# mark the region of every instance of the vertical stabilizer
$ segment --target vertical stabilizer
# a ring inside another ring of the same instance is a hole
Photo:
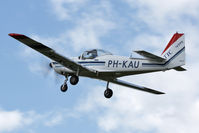
[[[161,56],[167,60],[168,64],[168,68],[171,69],[169,68],[174,68],[180,66],[185,65],[185,35],[182,33],[175,33],[164,50],[165,51],[163,51]]]

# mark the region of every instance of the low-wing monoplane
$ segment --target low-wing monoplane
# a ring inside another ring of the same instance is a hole
[[[158,56],[146,51],[142,50],[138,51],[133,51],[142,56],[142,58],[137,58],[114,55],[111,53],[101,49],[94,49],[83,52],[80,56],[68,58],[58,53],[54,50],[22,34],[11,33],[8,35],[23,43],[33,49],[48,57],[54,61],[50,63],[50,67],[54,69],[58,74],[65,76],[66,79],[61,87],[61,91],[65,92],[68,88],[67,83],[69,76],[71,85],[75,85],[79,82],[79,77],[82,76],[102,80],[107,82],[106,88],[103,95],[107,98],[112,98],[113,92],[109,87],[109,82],[120,85],[143,91],[155,94],[164,94],[163,92],[130,83],[117,79],[124,76],[162,71],[171,70],[169,69],[174,69],[178,71],[183,71],[187,70],[180,66],[185,65],[185,38],[183,33],[175,33],[162,53],[161,56]]]

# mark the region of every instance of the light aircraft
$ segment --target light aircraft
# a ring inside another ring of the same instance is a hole
[[[82,76],[102,80],[107,82],[106,88],[103,95],[107,98],[112,98],[113,92],[109,87],[109,82],[120,85],[143,91],[155,94],[165,94],[165,93],[145,87],[126,82],[119,79],[120,77],[125,76],[162,71],[173,69],[177,71],[183,71],[187,70],[180,66],[185,65],[185,38],[183,33],[175,33],[162,53],[161,56],[158,56],[143,50],[137,51],[133,51],[142,56],[142,58],[136,58],[120,56],[114,55],[104,50],[100,49],[94,49],[83,52],[79,57],[73,57],[69,58],[62,55],[58,53],[54,50],[22,34],[11,33],[8,35],[23,43],[33,49],[48,57],[54,61],[50,63],[50,67],[54,69],[55,72],[62,75],[66,78],[64,82],[61,86],[61,91],[65,92],[68,88],[67,83],[69,76],[71,85],[76,85],[79,80],[79,76]]]

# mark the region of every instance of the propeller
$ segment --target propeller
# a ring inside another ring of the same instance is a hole
[[[61,79],[61,76],[53,69],[52,62],[49,63],[49,60],[44,59],[46,60],[42,59],[40,64],[41,66],[40,65],[42,76],[43,74],[44,78],[51,77],[53,77],[55,81],[55,84],[59,83]]]

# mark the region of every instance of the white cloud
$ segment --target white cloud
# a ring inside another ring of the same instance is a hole
[[[103,37],[107,34],[114,28],[115,24],[110,18],[112,14],[110,3],[107,1],[100,1],[96,3],[92,4],[93,3],[88,0],[51,0],[53,8],[57,8],[57,5],[59,5],[58,7],[62,7],[60,8],[66,11],[58,12],[57,13],[55,9],[56,16],[71,16],[74,20],[70,20],[73,24],[74,25],[71,29],[67,29],[59,38],[58,36],[59,40],[61,40],[66,44],[70,45],[71,49],[77,52],[83,48],[85,49],[90,48],[101,48],[100,39]],[[81,12],[77,12],[77,10],[82,10]],[[67,13],[68,10],[70,10],[70,13]],[[67,14],[69,15],[63,15],[63,13]],[[70,4],[74,5],[75,6],[71,6]]]
[[[136,20],[140,20],[146,23],[151,29],[152,30],[160,32],[166,30],[164,29],[173,28],[173,30],[180,30],[188,24],[190,23],[190,18],[194,18],[194,19],[198,20],[198,12],[199,2],[196,0],[176,0],[174,1],[170,0],[166,1],[158,0],[126,0],[127,3],[133,8],[137,10],[137,13],[133,15],[136,19]],[[177,25],[183,23],[185,25]]]
[[[45,123],[46,126],[54,126],[58,124],[62,121],[63,121],[63,117],[62,114],[59,114],[54,116],[49,120],[47,121]]]
[[[51,127],[62,124],[66,121],[67,121],[71,118],[77,118],[78,116],[79,115],[74,112],[73,111],[72,109],[60,108],[62,109],[58,109],[44,113],[40,119],[41,122],[41,120],[43,121],[43,125],[50,127]]]
[[[11,131],[12,131],[16,129],[20,128],[31,123],[31,121],[28,117],[27,119],[22,112],[15,110],[14,111],[10,111],[0,110],[0,132]]]
[[[135,38],[131,39],[130,38],[126,44],[128,46],[125,46],[129,49],[136,50],[144,50],[148,49],[152,50],[148,52],[153,52],[155,54],[160,55],[163,50],[164,46],[165,48],[169,40],[165,40],[164,36],[160,35],[157,36],[157,35],[143,33],[138,35]],[[162,48],[160,47],[161,45],[162,47]]]
[[[12,111],[2,110],[1,108],[0,113],[0,132],[4,132],[21,131],[19,130],[28,131],[34,131],[35,127],[43,127],[48,126],[46,127],[51,127],[62,124],[61,122],[66,121],[70,118],[75,118],[79,115],[76,114],[72,111],[63,108],[60,110],[52,110],[47,112],[41,113],[36,112],[34,111],[30,111],[24,112],[16,110]]]
[[[100,16],[95,14],[92,16],[85,16],[85,18],[84,19],[79,21],[76,28],[72,30],[69,32],[69,36],[71,40],[71,44],[73,44],[73,47],[75,51],[78,51],[84,48],[85,49],[97,48],[101,48],[100,42],[100,38],[107,34],[109,31],[113,29],[114,25],[111,21],[106,20]]]
[[[84,5],[84,3],[88,0],[51,0],[52,5],[54,12],[56,15],[57,16],[58,16],[60,20],[70,19],[71,18],[71,14],[73,14],[73,13],[78,11],[80,7]]]

